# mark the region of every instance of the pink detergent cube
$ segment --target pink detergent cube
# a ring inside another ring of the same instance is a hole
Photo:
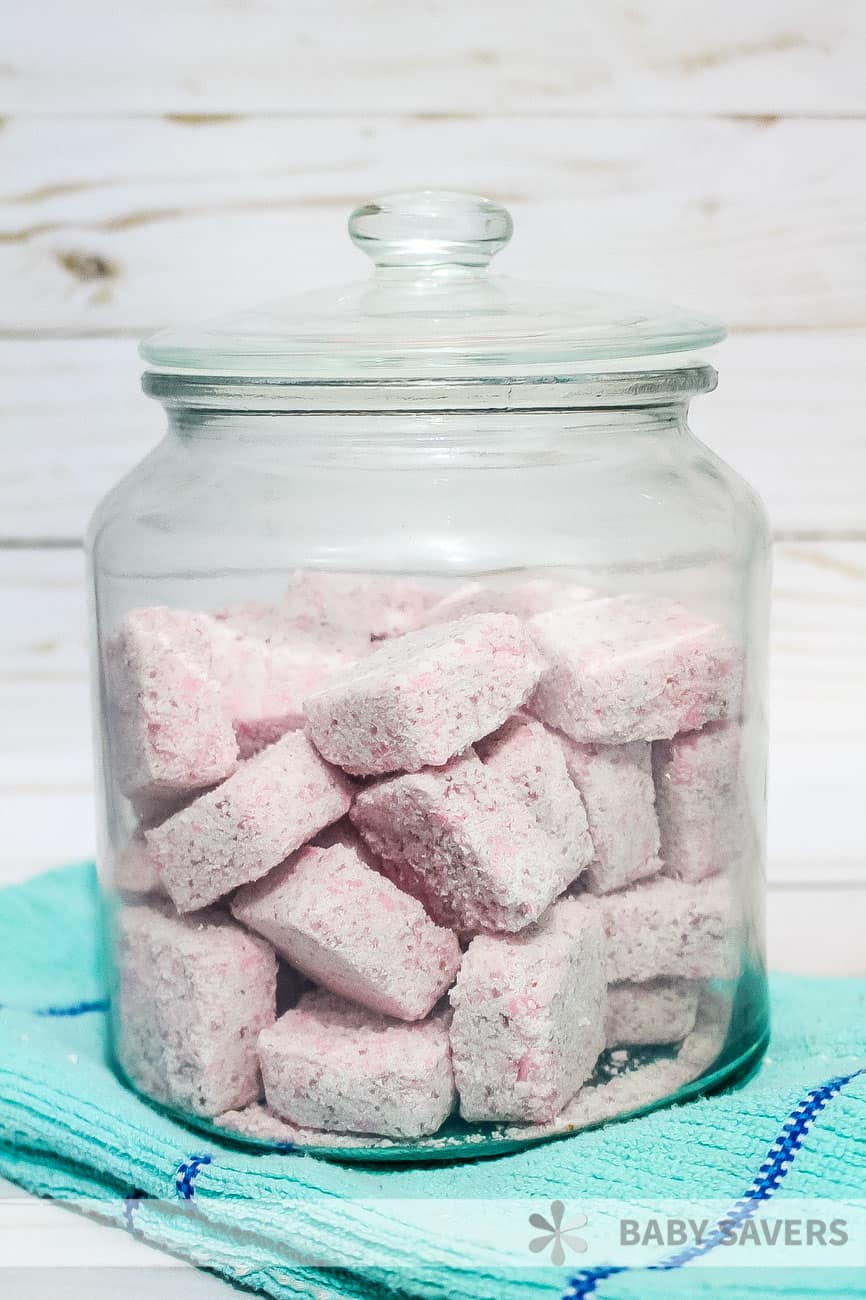
[[[687,733],[653,744],[653,764],[662,853],[666,873],[692,882],[731,868],[742,858],[745,837],[743,788],[740,771],[741,741],[739,728],[732,724],[713,724],[699,731]]]
[[[317,649],[337,656],[339,664],[351,662],[370,651],[370,638],[367,630],[332,626],[319,621],[315,610],[303,613],[294,602],[277,601],[272,603],[252,600],[220,610],[213,616],[217,621],[236,633],[265,643],[273,648],[282,646],[309,650],[312,655]]]
[[[486,613],[511,613],[523,619],[558,606],[588,599],[592,594],[592,589],[549,579],[531,579],[510,587],[498,588],[475,582],[467,583],[443,597],[430,607],[421,621],[423,625],[453,621],[471,614]]]
[[[348,1149],[382,1150],[396,1145],[392,1139],[359,1134],[345,1133],[338,1136],[318,1129],[304,1128],[287,1122],[279,1117],[264,1103],[255,1102],[241,1109],[227,1111],[213,1118],[215,1125],[251,1142],[282,1146]]]
[[[339,669],[354,661],[362,651],[349,649],[343,641],[314,638],[296,630],[293,638],[268,639],[243,633],[227,615],[217,616],[159,607],[134,611],[108,647],[107,682],[111,702],[112,734],[119,756],[120,785],[142,815],[172,799],[217,783],[236,769],[238,757],[248,758],[286,733],[303,725],[302,700]],[[239,620],[244,627],[252,620]]]
[[[644,742],[613,746],[591,744],[580,745],[562,736],[560,740],[570,777],[582,795],[593,845],[593,860],[579,880],[591,893],[605,893],[657,872],[661,866],[659,855],[659,828],[655,810],[650,745]]]
[[[525,805],[514,799],[509,783],[484,767],[473,753],[450,763],[447,768],[405,775],[370,786],[357,796],[350,816],[374,854],[383,860],[383,870],[402,888],[421,900],[434,921],[465,933],[479,930],[516,931],[535,921],[578,872],[577,862],[567,860]]]
[[[389,1019],[320,989],[304,995],[297,1007],[260,1035],[258,1047],[267,1103],[273,1112],[290,1123],[320,1130],[377,1134],[413,1139],[436,1132],[454,1108],[455,1096],[448,1039],[447,1016],[439,1011],[423,1021],[408,1023]]]
[[[694,1027],[702,985],[700,981],[677,979],[658,979],[640,983],[623,982],[609,985],[607,990],[606,1039],[608,1047],[673,1044],[681,1041]]]
[[[454,1013],[451,1028],[452,1057],[462,1116],[468,1120],[546,1120],[554,1117],[590,1075],[605,1044],[605,940],[598,914],[579,899],[564,899],[555,904],[537,924],[517,935],[500,936],[480,935],[471,941],[450,997]]]
[[[401,635],[415,627],[424,613],[437,598],[436,593],[414,581],[390,575],[339,573],[300,570],[293,574],[286,592],[278,604],[283,614],[292,617],[299,626],[313,631],[324,628],[362,634],[368,638],[376,639]]]
[[[350,849],[369,867],[380,871],[381,863],[370,850],[348,816],[327,827],[317,834],[310,843],[317,848],[330,848],[337,846]]]
[[[646,596],[621,596],[562,607],[534,616],[527,624],[548,665],[529,706],[531,712],[579,742],[619,743],[666,738],[731,714],[739,705],[741,660],[724,628],[699,618],[669,599]]]
[[[241,757],[250,757],[291,730],[302,728],[304,720],[302,703],[307,694],[323,685],[337,671],[358,658],[338,642],[305,638],[273,644],[248,636],[240,635],[225,625],[214,622],[215,635],[211,672],[221,683],[227,712],[232,721]]]
[[[377,651],[339,674],[305,701],[305,711],[313,740],[324,757],[352,773],[366,775],[441,765],[502,724],[526,700],[544,667],[518,618],[507,614],[482,614],[410,633],[384,643]]]
[[[117,856],[114,873],[114,884],[119,890],[134,894],[164,893],[160,877],[146,842],[143,829],[139,828],[133,834],[124,848]]]
[[[292,732],[243,764],[234,776],[146,834],[147,843],[168,894],[182,913],[213,903],[238,885],[260,878],[324,827],[344,816],[352,802],[352,787],[345,777],[324,763],[302,732]]]
[[[224,914],[210,910],[190,919],[172,915],[169,903],[121,908],[117,920],[117,988],[113,996],[117,1054],[121,1066],[133,1085],[160,1101],[208,1116],[255,1101],[261,1091],[256,1045],[259,1032],[274,1023],[275,1011],[276,957],[266,941],[250,935]]]
[[[180,796],[169,797],[146,794],[130,795],[129,799],[141,829],[147,829],[165,820],[197,797],[202,791],[196,790]]]
[[[210,650],[210,621],[206,616],[160,607],[132,611],[106,647],[105,678],[113,769],[123,794],[145,800],[171,799],[212,785],[228,777],[237,767],[238,751],[231,719],[227,717],[222,688],[207,672]]]
[[[399,890],[390,880],[367,866],[351,848],[337,845],[330,848],[304,847],[266,877],[238,891],[230,907],[236,918],[269,940],[284,958],[315,982],[356,1003],[383,1014],[410,1021],[422,1019],[454,981],[461,957],[456,935],[434,924],[418,901]]]
[[[517,715],[510,719],[496,732],[478,743],[475,750],[487,768],[508,783],[511,794],[534,814],[540,826],[549,834],[577,875],[593,857],[593,844],[589,831],[586,812],[581,795],[569,775],[563,750],[558,737],[548,731],[542,723],[525,715]]]
[[[658,875],[624,890],[590,900],[599,908],[607,938],[608,974],[611,982],[640,982],[662,977],[701,978],[732,978],[739,973],[740,922],[728,881],[717,876],[695,884]]]

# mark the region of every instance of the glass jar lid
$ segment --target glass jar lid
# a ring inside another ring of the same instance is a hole
[[[196,393],[211,406],[214,392],[248,385],[294,389],[303,408],[366,409],[391,404],[382,388],[411,392],[417,410],[429,391],[434,407],[471,405],[503,405],[489,390],[504,384],[535,387],[572,381],[584,388],[606,376],[633,377],[640,389],[657,373],[671,386],[696,390],[708,388],[715,373],[692,354],[723,339],[725,331],[720,321],[672,306],[655,305],[605,293],[490,273],[489,262],[509,242],[514,224],[507,209],[490,199],[456,193],[424,191],[382,197],[355,209],[349,220],[350,237],[374,261],[374,274],[366,280],[311,291],[198,324],[166,329],[145,340],[140,353],[148,365],[144,388],[155,395],[188,399]],[[538,397],[512,390],[512,405],[538,405]]]

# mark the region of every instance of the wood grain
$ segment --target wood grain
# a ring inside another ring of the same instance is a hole
[[[866,152],[866,7],[857,0],[733,0],[711,9],[681,0],[551,0],[530,9],[514,0],[431,0],[408,6],[392,0],[244,0],[152,0],[145,16],[114,0],[33,0],[4,25],[0,68],[0,393],[0,601],[0,700],[5,725],[0,754],[0,881],[93,852],[94,838],[81,553],[76,546],[95,501],[162,434],[162,412],[139,395],[134,338],[172,320],[195,318],[368,272],[344,235],[346,214],[360,198],[400,188],[437,186],[490,192],[512,206],[518,227],[500,269],[694,304],[728,318],[736,334],[718,356],[722,387],[693,407],[693,428],[763,493],[778,536],[771,703],[769,944],[771,965],[784,969],[865,973],[866,859],[861,775],[866,768],[866,446],[861,433],[866,394],[866,189],[857,162]]]
[[[647,298],[696,304],[746,331],[862,327],[866,297],[866,192],[851,161],[866,154],[866,121],[522,118],[461,119],[222,119],[203,128],[178,120],[56,117],[10,119],[0,134],[0,278],[0,333],[145,333],[166,321],[206,316],[333,281],[366,277],[370,266],[345,235],[346,216],[359,199],[400,188],[437,187],[492,192],[514,209],[514,243],[496,260],[501,271],[570,281]]]
[[[5,25],[0,88],[0,111],[261,113],[630,111],[636,113],[853,113],[866,108],[862,61],[866,14],[858,0],[731,0],[723,6],[698,6],[683,0],[548,0],[530,7],[515,0],[435,0],[415,6],[392,0],[295,0],[290,6],[250,0],[242,5],[216,0],[153,0],[145,12],[108,0],[34,0]]]
[[[866,932],[866,886],[861,880],[858,886],[833,890],[813,887],[775,888],[771,884],[767,900],[767,948],[769,969],[803,975],[828,976],[866,976],[866,947],[862,938]]]
[[[856,533],[866,529],[866,443],[862,431],[866,397],[866,330],[834,333],[786,333],[734,336],[715,355],[721,382],[715,394],[697,400],[692,407],[692,428],[762,493],[775,528],[780,534]],[[0,540],[79,541],[97,500],[164,434],[163,410],[139,392],[141,365],[132,339],[12,340],[0,344],[0,424],[5,470],[0,479]]]

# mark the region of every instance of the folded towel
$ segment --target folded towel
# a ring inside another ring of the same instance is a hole
[[[866,980],[772,977],[774,1036],[768,1055],[747,1084],[735,1090],[493,1159],[436,1165],[342,1165],[292,1151],[265,1153],[198,1132],[148,1106],[120,1083],[111,1070],[106,1047],[106,983],[99,942],[98,893],[92,865],[83,863],[0,892],[0,1174],[40,1195],[68,1202],[148,1241],[280,1300],[410,1296],[423,1300],[515,1300],[598,1297],[866,1295],[865,1261],[842,1249],[839,1266],[801,1267],[797,1249],[773,1260],[787,1267],[731,1266],[732,1251],[712,1230],[684,1249],[654,1242],[630,1254],[609,1235],[628,1207],[719,1207],[728,1225],[755,1223],[818,1204],[829,1217],[856,1216],[866,1194]],[[565,1262],[554,1259],[559,1238]]]

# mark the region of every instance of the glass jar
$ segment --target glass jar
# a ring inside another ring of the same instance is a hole
[[[718,323],[674,309],[489,274],[487,262],[511,235],[510,215],[490,200],[427,192],[378,200],[353,213],[349,231],[377,264],[373,278],[155,337],[144,346],[144,388],[167,408],[167,437],[100,505],[88,535],[94,594],[95,700],[102,808],[99,859],[111,955],[114,1058],[127,1083],[158,1105],[233,1138],[347,1158],[434,1159],[498,1152],[688,1097],[729,1082],[758,1060],[768,1036],[762,921],[769,532],[757,496],[688,430],[688,401],[715,386],[716,373],[695,351],[724,337]]]

